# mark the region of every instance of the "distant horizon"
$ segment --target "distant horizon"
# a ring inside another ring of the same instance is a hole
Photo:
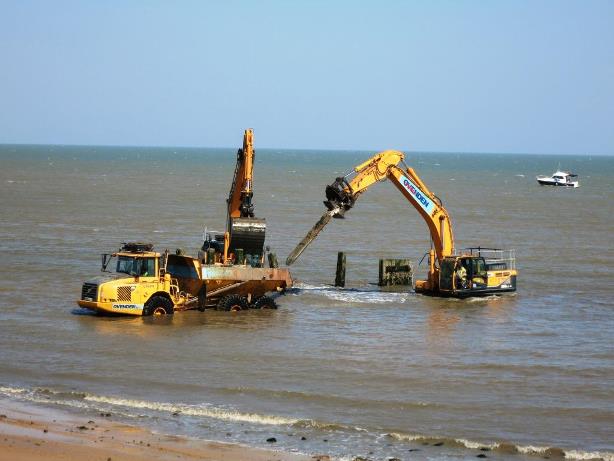
[[[386,150],[395,150],[407,153],[456,154],[463,155],[467,154],[520,155],[543,156],[586,156],[613,157],[614,153],[584,153],[562,152],[514,152],[492,151],[456,151],[392,148],[371,149],[359,148],[361,149],[340,148],[312,148],[255,146],[255,151],[262,150],[279,150],[303,152],[307,151],[326,152],[341,152],[345,153],[362,152],[380,152]],[[239,149],[240,143],[234,146],[206,146],[184,145],[148,145],[126,144],[91,144],[69,143],[22,143],[0,142],[0,146],[34,146],[38,147],[51,146],[65,147],[108,148],[138,148],[171,149],[175,148],[182,149]]]

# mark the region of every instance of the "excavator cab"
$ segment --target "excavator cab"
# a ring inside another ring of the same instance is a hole
[[[480,256],[475,256],[468,255],[464,256],[450,256],[443,259],[440,266],[440,272],[439,289],[452,295],[464,297],[486,289],[488,285],[487,265],[484,258]]]

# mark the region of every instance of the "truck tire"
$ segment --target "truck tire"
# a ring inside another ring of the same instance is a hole
[[[145,305],[142,316],[163,315],[174,315],[174,310],[172,302],[164,296],[157,295],[150,298]]]
[[[226,311],[234,311],[247,310],[248,306],[247,300],[243,297],[239,295],[235,294],[231,294],[222,297],[218,302],[216,309]]]
[[[263,296],[256,299],[256,300],[253,304],[253,308],[256,309],[277,309],[277,305],[273,299],[267,296]]]

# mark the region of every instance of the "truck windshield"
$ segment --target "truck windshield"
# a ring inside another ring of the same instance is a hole
[[[117,261],[116,272],[121,273],[125,273],[134,276],[154,276],[155,264],[154,258],[136,258],[125,256],[119,256]]]

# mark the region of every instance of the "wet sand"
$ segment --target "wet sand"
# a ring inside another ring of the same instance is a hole
[[[311,456],[270,450],[257,449],[235,444],[228,444],[154,433],[146,429],[114,422],[112,415],[104,414],[92,419],[58,411],[11,401],[3,400],[0,404],[0,461],[26,460],[31,461],[73,461],[91,461],[190,460],[208,460],[301,461],[319,459]]]

